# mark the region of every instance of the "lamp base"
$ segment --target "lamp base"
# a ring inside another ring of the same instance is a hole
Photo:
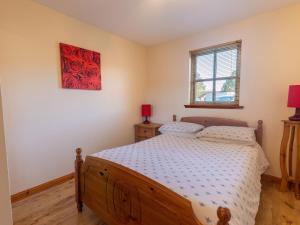
[[[144,119],[143,124],[150,124],[151,123],[148,119],[148,117],[145,117],[145,121]]]
[[[300,108],[296,108],[295,115],[294,115],[290,117],[289,118],[290,121],[300,121]]]

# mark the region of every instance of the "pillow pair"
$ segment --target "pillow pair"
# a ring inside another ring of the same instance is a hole
[[[160,127],[159,131],[163,134],[165,133],[174,134],[178,136],[191,137],[195,138],[197,137],[203,140],[228,143],[237,142],[245,144],[249,144],[251,145],[256,143],[255,130],[254,128],[246,127],[224,126],[212,126],[205,128],[203,125],[199,124],[183,122],[170,122]]]

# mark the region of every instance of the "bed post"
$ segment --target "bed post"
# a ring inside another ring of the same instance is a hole
[[[231,218],[231,214],[229,209],[227,208],[219,207],[217,211],[217,215],[219,219],[218,223],[216,224],[219,225],[229,225],[229,222]]]
[[[258,120],[257,125],[256,134],[256,138],[258,143],[262,148],[262,144],[263,128],[263,122],[262,120]]]
[[[82,212],[83,205],[81,197],[81,168],[83,163],[82,154],[81,156],[82,151],[81,148],[77,148],[76,151],[75,169],[75,191],[77,206],[78,212]]]
[[[173,122],[176,122],[177,120],[177,118],[175,117],[177,117],[174,113],[173,115]]]

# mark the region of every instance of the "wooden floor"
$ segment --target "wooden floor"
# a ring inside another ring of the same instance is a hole
[[[17,203],[13,204],[13,210],[14,224],[17,225],[93,225],[104,225],[91,211],[85,208],[83,214],[78,214],[76,209],[74,193],[74,181],[72,180],[43,192],[30,197]],[[264,182],[259,211],[257,219],[256,225],[300,225],[300,200],[296,200],[292,193],[280,193],[276,184]]]

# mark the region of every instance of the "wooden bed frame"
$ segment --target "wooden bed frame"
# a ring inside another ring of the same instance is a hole
[[[102,220],[109,225],[204,225],[195,217],[190,201],[157,182],[143,175],[123,166],[107,160],[91,156],[87,156],[84,162],[81,155],[82,151],[79,147],[76,151],[75,172],[76,198],[78,211],[82,213],[83,204],[90,208]],[[231,126],[248,126],[246,122],[236,120],[208,117],[183,117],[180,121],[199,123],[208,126],[218,126],[222,125]],[[219,207],[216,213],[219,219],[217,225],[228,225],[231,217],[230,210],[227,208]],[[256,131],[257,142],[262,145],[262,122],[260,119]],[[176,121],[176,116],[173,116],[173,121]]]

